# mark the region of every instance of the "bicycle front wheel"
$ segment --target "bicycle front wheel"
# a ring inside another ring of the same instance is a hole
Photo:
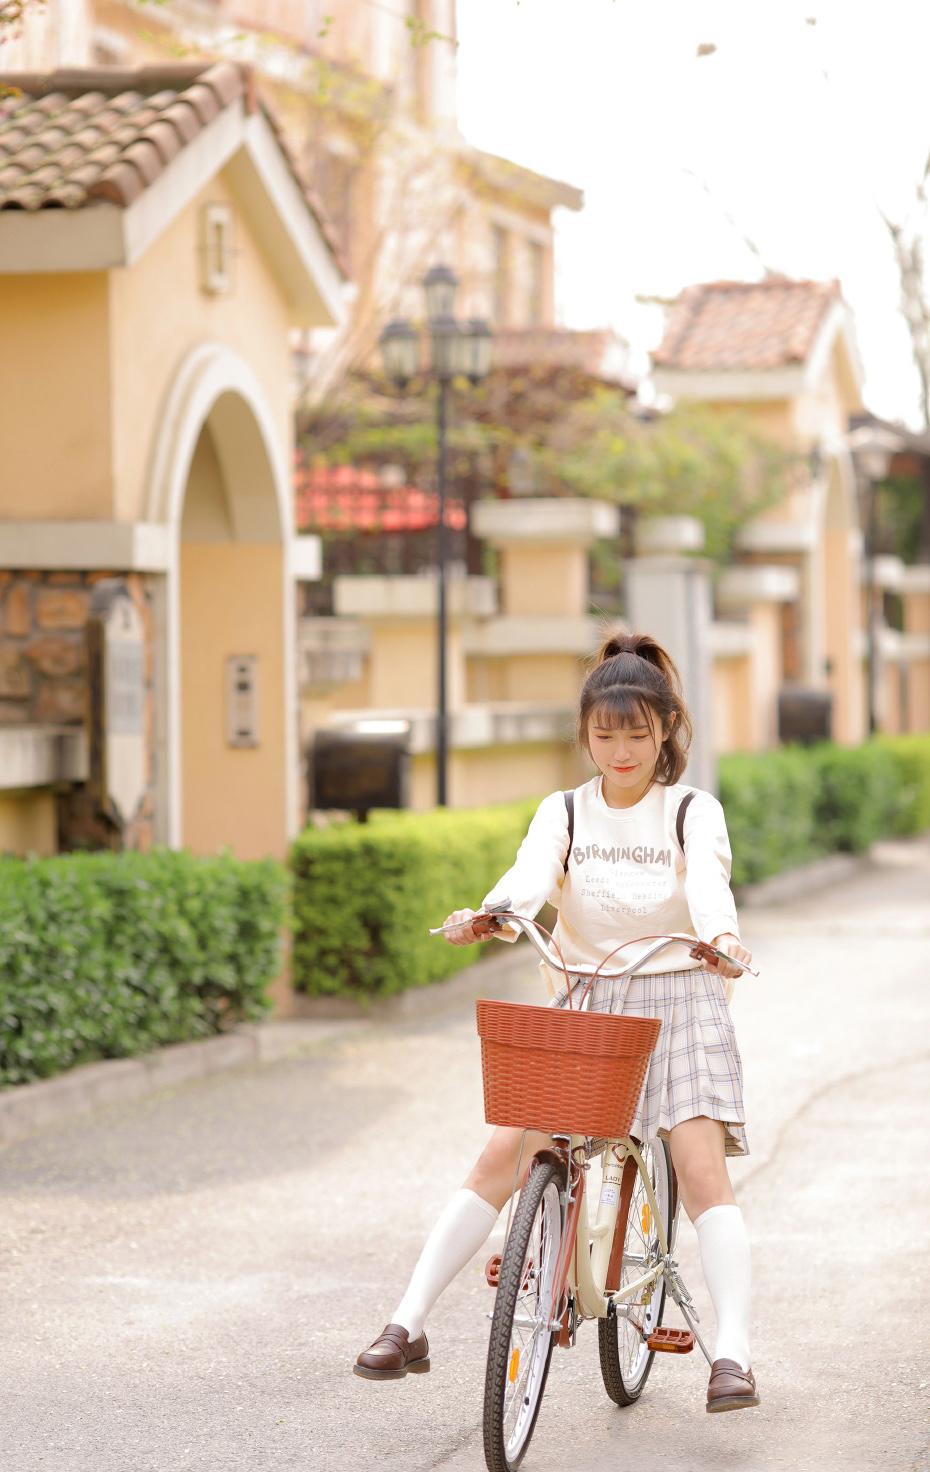
[[[616,1313],[597,1321],[601,1370],[606,1392],[618,1405],[628,1406],[638,1399],[646,1383],[655,1355],[647,1346],[647,1336],[661,1325],[666,1293],[664,1274],[638,1300],[624,1299]],[[632,1158],[628,1157],[625,1169],[633,1172],[632,1186],[623,1220],[618,1217],[617,1230],[623,1239],[622,1262],[618,1283],[607,1286],[615,1292],[642,1276],[661,1256],[659,1236],[642,1177]],[[674,1210],[673,1173],[670,1150],[666,1141],[657,1139],[642,1142],[640,1150],[667,1233],[671,1233]]]
[[[534,1430],[548,1374],[556,1334],[552,1328],[558,1306],[555,1302],[557,1264],[562,1237],[560,1183],[565,1171],[551,1159],[536,1159],[523,1188],[503,1255],[491,1328],[484,1397],[484,1446],[488,1472],[513,1472],[524,1456]]]

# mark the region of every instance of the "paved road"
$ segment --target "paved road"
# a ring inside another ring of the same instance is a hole
[[[348,1373],[354,1354],[388,1319],[423,1236],[485,1137],[471,1007],[416,1024],[360,1025],[299,1059],[232,1073],[34,1137],[0,1155],[0,1369],[3,1472],[350,1472],[481,1469],[480,1384],[490,1296],[477,1258],[438,1304],[431,1325],[435,1367],[430,1376],[374,1386]],[[620,1412],[599,1386],[594,1326],[585,1326],[573,1352],[558,1352],[526,1472],[598,1469],[832,1472],[930,1472],[927,1103],[930,1093],[930,844],[884,846],[868,873],[796,905],[744,912],[742,929],[764,974],[739,983],[734,1012],[746,1069],[750,1157],[731,1166],[754,1244],[754,1364],[764,1404],[751,1414],[708,1418],[702,1409],[707,1374],[701,1356],[659,1358],[640,1404]],[[509,950],[481,968],[474,989],[534,999],[533,967]],[[683,1273],[710,1320],[690,1225],[682,1224]]]

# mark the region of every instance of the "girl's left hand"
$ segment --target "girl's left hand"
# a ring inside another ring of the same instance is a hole
[[[746,964],[751,964],[752,956],[751,952],[743,946],[737,937],[731,933],[722,933],[710,943],[727,954],[732,956]],[[722,977],[733,978],[740,977],[743,973],[738,967],[730,966],[721,961],[713,962],[707,964],[714,967]]]

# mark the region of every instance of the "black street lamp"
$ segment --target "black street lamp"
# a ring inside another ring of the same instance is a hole
[[[437,489],[438,511],[437,546],[438,576],[438,677],[436,738],[437,806],[447,805],[448,728],[447,691],[446,467],[446,426],[447,392],[453,377],[464,376],[475,386],[490,372],[492,339],[488,325],[482,319],[457,320],[453,313],[458,280],[450,267],[441,264],[431,267],[423,282],[426,299],[430,355],[428,375],[437,382]],[[401,391],[420,371],[420,340],[413,326],[402,318],[389,321],[379,339],[386,374]]]

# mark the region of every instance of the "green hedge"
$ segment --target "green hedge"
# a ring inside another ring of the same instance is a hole
[[[750,754],[735,754],[722,757],[719,764],[720,795],[725,811],[733,854],[733,886],[745,885],[834,851],[860,852],[881,836],[914,833],[930,826],[930,734],[879,738],[857,747],[843,747],[829,743]]]
[[[790,747],[763,753],[732,754],[719,759],[719,791],[725,814],[733,855],[733,885],[750,883],[790,867],[814,859],[826,851],[816,823],[817,772],[806,749]]]
[[[160,850],[150,854],[78,854],[47,859],[0,859],[0,1085],[17,1084],[48,1076],[92,1059],[131,1056],[165,1044],[203,1038],[242,1020],[257,1020],[268,1009],[264,989],[280,968],[281,931],[285,918],[287,879],[283,867],[271,861],[247,864],[227,856],[207,858]]]
[[[536,800],[501,807],[426,813],[376,813],[367,825],[350,823],[305,831],[293,845],[295,934],[293,957],[295,986],[311,994],[342,993],[364,999],[434,982],[476,959],[474,947],[451,947],[426,933],[453,909],[475,903],[510,865],[536,805]],[[726,756],[719,761],[720,789],[734,856],[732,883],[739,887],[838,850],[860,851],[880,835],[913,833],[930,827],[930,735],[882,738],[851,749],[828,744]]]
[[[295,934],[293,952],[294,985],[312,994],[339,993],[360,996],[383,995],[440,980],[476,959],[474,947],[454,947],[427,933],[454,909],[474,905],[511,863],[538,803],[533,800],[473,810],[439,810],[422,814],[375,812],[367,823],[304,830],[292,847]]]
[[[896,764],[898,777],[898,798],[894,832],[900,835],[914,834],[930,828],[930,735],[908,734],[899,736],[876,738],[875,745],[889,752]]]

